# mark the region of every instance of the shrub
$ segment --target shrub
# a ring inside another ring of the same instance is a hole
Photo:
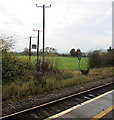
[[[92,68],[106,67],[110,66],[114,66],[114,51],[102,53],[99,51],[95,51],[89,55],[89,67]]]
[[[18,69],[16,65],[16,60],[17,60],[15,56],[10,53],[9,53],[5,51],[3,52],[2,53],[2,73],[3,83],[10,81],[11,81],[15,78],[13,77],[16,77]]]
[[[46,57],[44,61],[40,58],[39,57],[38,61],[36,61],[35,68],[36,66],[36,71],[39,72],[46,73],[44,72],[55,71],[58,69],[58,65],[59,63],[57,59],[54,59],[51,57],[47,58]]]
[[[102,59],[100,51],[95,51],[89,55],[89,67],[92,68],[98,68],[102,66],[103,66],[103,57]]]
[[[114,68],[114,51],[112,52],[108,52],[106,63],[108,66],[113,66]]]
[[[46,57],[44,61],[40,58],[39,58],[37,62],[36,60],[36,62],[35,66],[36,64],[35,68],[36,68],[34,73],[36,74],[34,74],[36,82],[42,86],[43,88],[46,84],[46,79],[44,79],[44,76],[47,76],[47,74],[51,74],[49,73],[57,75],[55,74],[60,71],[58,69],[58,64],[60,64],[56,61],[59,61],[57,59],[53,59],[53,57],[49,57],[49,58]]]
[[[27,60],[18,59],[18,57],[16,57],[13,53],[5,51],[3,51],[2,54],[2,72],[3,84],[8,83],[6,82],[11,82],[15,80],[19,77],[25,73],[23,72],[29,68],[29,64]]]

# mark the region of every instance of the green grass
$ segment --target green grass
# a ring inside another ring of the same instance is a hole
[[[79,62],[77,58],[69,57],[52,57],[50,58],[58,60],[59,64],[58,68],[62,70],[77,70],[78,68],[78,62]],[[88,65],[88,58],[86,57],[87,58],[82,58],[80,64],[80,68],[83,69],[87,69]],[[34,63],[36,59],[36,56],[32,56],[31,59],[31,63],[35,64]],[[19,56],[25,58],[28,56]]]
[[[79,62],[77,58],[69,57],[60,57],[60,62],[59,69],[65,70],[63,69],[68,70],[77,70],[78,68],[78,62]],[[88,58],[82,58],[80,62],[80,68],[83,69],[87,69],[88,65],[87,62],[88,64]]]

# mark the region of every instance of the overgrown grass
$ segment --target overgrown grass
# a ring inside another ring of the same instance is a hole
[[[3,88],[3,101],[10,100],[8,99],[15,100],[16,100],[28,97],[29,96],[34,96],[42,94],[46,92],[48,93],[48,92],[53,90],[71,86],[76,85],[94,80],[99,80],[99,78],[104,77],[111,75],[112,75],[112,69],[111,67],[95,69],[91,69],[89,73],[89,74],[84,75],[80,73],[80,72],[76,70],[78,67],[78,62],[77,58],[65,57],[46,57],[44,62],[43,60],[42,62],[42,56],[36,63],[36,57],[32,57],[31,59],[31,63],[30,64],[26,56],[17,57],[12,54],[7,52],[8,53],[4,54],[4,65],[3,63],[4,76],[3,83],[4,81]],[[87,68],[88,58],[82,58],[81,63],[81,69],[85,69]],[[10,76],[10,80],[9,78]]]
[[[26,77],[28,77],[28,81],[27,78],[25,81],[22,77],[22,79],[18,79],[11,83],[12,84],[7,84],[3,86],[3,100],[9,100],[9,99],[13,100],[25,98],[29,96],[34,96],[42,94],[46,92],[48,93],[48,92],[53,90],[62,88],[71,86],[80,84],[86,82],[92,81],[95,80],[99,80],[99,78],[103,78],[107,76],[112,75],[112,68],[110,67],[106,67],[108,68],[91,69],[88,75],[83,75],[80,73],[77,72],[79,71],[63,70],[54,72],[50,71],[50,72],[44,74],[42,78],[40,80],[46,81],[45,82],[45,84],[43,85],[39,83],[39,81],[34,79],[31,74],[32,74],[29,70],[27,74],[26,73]]]

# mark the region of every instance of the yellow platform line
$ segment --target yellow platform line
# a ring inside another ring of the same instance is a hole
[[[108,108],[102,112],[91,119],[92,120],[97,120],[101,118],[114,109],[114,105],[112,105],[112,106]]]

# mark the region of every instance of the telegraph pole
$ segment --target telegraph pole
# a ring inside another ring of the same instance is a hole
[[[42,30],[34,30],[32,31],[37,31],[38,32],[37,41],[37,60],[38,62],[39,52],[39,32]]]
[[[32,37],[30,35],[29,39],[30,37],[29,44],[29,63],[30,65],[31,57],[31,39]]]
[[[43,63],[44,61],[44,54],[45,42],[45,8],[51,8],[51,4],[50,6],[45,6],[45,4],[42,6],[38,6],[36,3],[36,7],[44,8],[43,9]]]
[[[32,38],[38,38],[36,37],[32,36],[34,37],[30,36],[29,39],[29,64],[31,60],[31,48],[32,50],[31,46],[31,42]],[[26,39],[28,39],[27,37]]]

